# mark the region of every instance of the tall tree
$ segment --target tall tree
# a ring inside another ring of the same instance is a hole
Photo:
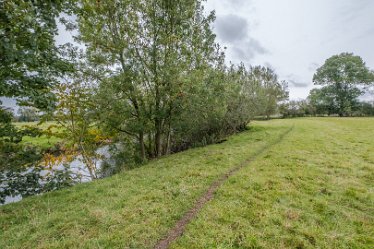
[[[214,19],[214,15],[204,16],[200,0],[179,0],[175,1],[167,0],[131,1],[127,0],[113,1],[104,1],[88,0],[83,2],[81,15],[79,17],[80,39],[87,44],[87,51],[90,58],[96,67],[101,67],[106,74],[101,75],[100,86],[100,91],[104,92],[101,105],[105,109],[100,112],[103,120],[114,128],[132,137],[138,141],[140,153],[142,158],[157,156],[167,153],[170,149],[171,129],[174,116],[180,107],[181,99],[186,88],[186,78],[193,70],[201,70],[213,60],[212,55],[214,51],[214,36],[210,29],[210,24]]]
[[[4,1],[0,1],[0,96],[22,98],[22,101],[42,108],[48,108],[53,100],[53,96],[50,92],[49,88],[54,82],[54,76],[58,76],[62,72],[69,69],[69,65],[59,56],[59,52],[54,39],[58,32],[56,21],[60,14],[68,5],[69,1],[55,0],[36,1],[18,0],[8,0]]]
[[[361,57],[353,55],[352,53],[341,53],[341,54],[333,56],[326,60],[324,64],[318,69],[313,78],[313,82],[317,85],[331,85],[333,90],[333,98],[338,108],[338,114],[342,116],[350,114],[354,105],[357,101],[357,97],[359,96],[359,86],[366,86],[374,83],[374,73],[365,64]]]

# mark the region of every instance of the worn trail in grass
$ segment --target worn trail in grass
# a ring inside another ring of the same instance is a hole
[[[214,196],[188,224],[182,236],[173,242],[169,248],[349,248],[374,248],[374,118],[308,118],[307,119],[275,120],[255,123],[249,131],[233,136],[225,143],[190,150],[153,161],[143,167],[109,178],[36,197],[27,198],[20,202],[0,207],[0,248],[153,248],[174,226],[219,177],[273,143],[294,124],[294,130],[282,140],[260,155],[248,165],[229,177],[217,190]]]
[[[279,138],[273,142],[268,144],[259,150],[249,158],[238,165],[232,168],[224,174],[210,186],[206,192],[196,201],[194,206],[189,210],[186,213],[176,224],[168,233],[165,237],[156,244],[154,248],[157,249],[164,249],[169,248],[170,244],[181,236],[185,230],[185,228],[204,206],[212,199],[214,194],[219,187],[230,177],[238,171],[249,164],[254,160],[262,153],[270,148],[274,145],[282,141],[282,140],[293,128],[292,126],[291,128],[282,134],[281,134]]]
[[[68,189],[26,199],[18,203],[10,204],[0,207],[0,248],[152,248],[194,204],[198,197],[202,195],[218,177],[276,140],[289,128],[291,124],[279,124],[266,128],[262,125],[255,124],[250,130],[231,137],[225,143],[194,149],[173,155],[151,162],[143,167],[120,174],[113,177],[86,184],[82,184]]]
[[[259,157],[250,166],[244,168],[230,178],[217,192],[215,197],[198,215],[187,228],[183,236],[173,244],[171,248],[364,248],[374,248],[374,119],[352,119],[326,118],[322,119],[295,119],[295,130],[281,142]],[[288,123],[288,120],[263,123],[271,127],[280,123]]]

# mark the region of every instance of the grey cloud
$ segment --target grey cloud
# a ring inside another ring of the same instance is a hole
[[[286,76],[287,80],[287,82],[289,82],[291,87],[300,88],[304,88],[309,86],[311,84],[299,81],[297,76],[293,74],[291,74]]]
[[[241,17],[234,15],[230,14],[225,16],[217,17],[216,24],[216,31],[219,38],[224,42],[236,42],[244,40],[248,35],[248,24],[247,20]]]
[[[254,58],[257,54],[264,54],[268,52],[258,41],[252,38],[249,38],[249,40],[240,44],[236,44],[236,45],[233,49],[234,56],[238,59],[242,61],[249,61]]]
[[[246,7],[252,3],[252,1],[250,0],[224,0],[223,3],[223,4],[226,8],[230,8],[234,10],[240,9],[241,8]],[[223,0],[219,0],[221,1]]]
[[[260,54],[264,54],[268,52],[260,43],[259,41],[253,38],[249,35],[250,28],[247,20],[244,18],[236,15],[230,14],[231,15],[218,16],[216,23],[215,30],[216,30],[218,39],[227,45],[230,53],[231,51],[232,59],[235,61],[241,61],[248,62],[252,60],[256,55]]]
[[[304,82],[297,82],[292,80],[288,80],[288,81],[291,85],[292,86],[298,88],[304,88],[309,86],[309,84]]]

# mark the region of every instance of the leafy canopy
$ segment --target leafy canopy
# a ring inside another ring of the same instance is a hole
[[[54,76],[60,76],[62,72],[69,70],[69,65],[59,54],[59,48],[56,46],[54,38],[58,32],[56,21],[61,13],[68,5],[69,1],[53,0],[37,1],[15,0],[0,1],[0,96],[22,98],[23,104],[34,105],[41,108],[47,108],[52,106],[53,96],[50,92],[49,88],[55,80]]]
[[[338,84],[374,84],[374,72],[370,70],[360,56],[356,56],[352,53],[342,53],[338,55],[334,55],[325,61],[324,65],[318,68],[313,78],[313,82],[317,85]]]
[[[367,67],[360,56],[356,56],[351,53],[340,53],[342,54],[332,56],[331,58],[327,59],[323,66],[319,67],[313,78],[314,83],[317,85],[325,85],[324,89],[320,92],[319,96],[326,95],[321,99],[324,99],[325,105],[329,105],[331,107],[335,106],[336,112],[341,116],[350,115],[356,107],[358,102],[357,98],[364,92],[358,86],[367,86],[374,83],[374,72]]]

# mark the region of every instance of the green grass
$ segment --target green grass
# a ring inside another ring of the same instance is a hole
[[[105,179],[40,196],[27,198],[20,202],[0,207],[0,248],[152,248],[193,204],[217,177],[253,155],[262,148],[275,141],[294,124],[294,129],[279,143],[267,150],[247,167],[230,177],[187,228],[183,236],[172,244],[172,248],[374,248],[374,119],[354,118],[345,119],[333,118],[306,119],[276,120],[255,123],[251,130],[234,136],[224,143],[190,150],[150,162],[146,166]]]
[[[35,146],[41,147],[43,149],[47,149],[62,141],[62,139],[54,136],[41,135],[43,136],[36,137],[24,136],[21,143],[26,144],[31,144]],[[38,129],[46,130],[51,125],[55,125],[55,123],[53,122],[47,122],[39,125],[38,122],[18,122],[14,123],[16,127],[21,129],[25,126],[34,126],[40,128]],[[55,132],[57,128],[54,128]]]
[[[251,165],[229,179],[217,193],[215,198],[188,227],[187,231],[182,238],[173,244],[172,248],[374,248],[374,119],[351,119],[324,118],[320,119],[294,119],[295,128],[285,140],[271,149]],[[266,126],[272,127],[277,123],[288,123],[292,121],[285,120],[266,123]]]

